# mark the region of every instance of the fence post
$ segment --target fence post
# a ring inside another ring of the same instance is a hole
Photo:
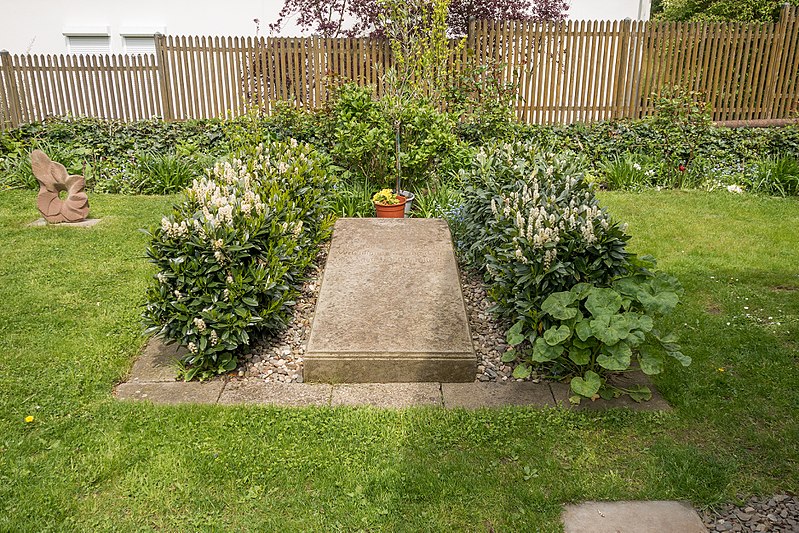
[[[788,31],[788,25],[792,12],[790,4],[786,3],[782,8],[778,22],[774,25],[775,33],[771,45],[773,50],[767,67],[767,80],[765,88],[766,93],[762,96],[766,100],[763,109],[768,116],[763,116],[762,112],[760,118],[783,118],[781,115],[783,110],[778,107],[778,100],[781,100],[781,95],[777,95],[779,85],[778,81],[780,65],[782,64],[787,38],[790,35]]]
[[[20,106],[21,104],[18,89],[12,67],[11,55],[6,49],[0,52],[0,67],[4,80],[8,116],[12,129],[17,127],[22,123]]]
[[[614,89],[615,95],[613,108],[611,110],[611,118],[618,118],[622,116],[626,101],[626,94],[629,84],[627,66],[632,29],[632,21],[628,18],[623,21],[619,26],[619,38],[620,42],[616,59],[617,62],[616,67],[614,83]]]
[[[174,121],[175,119],[172,102],[171,94],[169,89],[171,84],[167,78],[167,53],[165,43],[166,37],[160,33],[155,33],[155,57],[159,80],[159,85],[161,100],[163,119],[166,121]]]

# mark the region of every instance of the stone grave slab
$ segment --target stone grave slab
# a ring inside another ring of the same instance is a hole
[[[438,219],[339,219],[336,223],[304,360],[304,381],[342,383],[433,382],[471,382],[475,379],[476,361],[450,233],[445,221]]]
[[[707,533],[702,520],[693,508],[686,503],[674,501],[627,501],[625,502],[587,502],[580,504],[566,506],[562,517],[565,533]]]

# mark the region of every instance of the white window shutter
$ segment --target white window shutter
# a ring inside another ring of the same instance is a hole
[[[68,41],[68,49],[70,54],[87,55],[106,54],[110,54],[110,37],[106,36],[85,36],[71,35],[67,37]]]
[[[140,36],[124,36],[125,52],[126,54],[135,55],[155,54],[155,42],[154,37]]]

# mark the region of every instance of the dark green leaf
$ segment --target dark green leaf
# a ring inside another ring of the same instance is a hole
[[[652,397],[652,392],[648,387],[641,385],[637,385],[627,389],[628,393],[633,400],[638,403],[645,401],[649,401]]]
[[[632,352],[630,346],[623,341],[611,346],[603,345],[601,349],[601,353],[597,358],[597,364],[608,370],[615,371],[620,371],[628,369],[631,362]]]
[[[575,328],[575,332],[578,338],[583,341],[587,341],[593,335],[590,322],[587,320],[582,320],[576,324]]]
[[[569,350],[568,355],[569,359],[578,365],[587,365],[590,361],[591,351],[587,349],[578,348],[573,346]]]
[[[599,288],[593,287],[589,293],[585,305],[586,309],[595,317],[607,315],[612,315],[618,312],[621,307],[622,301],[621,297],[615,290],[608,288]]]
[[[508,363],[513,361],[517,359],[517,354],[515,349],[510,349],[503,354],[501,358],[501,362]]]
[[[653,375],[661,373],[664,368],[664,357],[655,347],[644,345],[639,348],[639,356],[638,358],[641,371],[648,375]]]
[[[525,379],[531,375],[532,371],[529,365],[524,363],[517,365],[514,369],[513,373],[513,377],[517,379]]]
[[[541,337],[539,337],[534,344],[532,359],[533,361],[541,363],[548,362],[557,359],[562,354],[564,350],[563,346],[558,345],[556,346],[551,346]]]

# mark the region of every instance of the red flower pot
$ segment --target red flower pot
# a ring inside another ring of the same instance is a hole
[[[404,196],[398,196],[399,203],[390,205],[374,202],[374,204],[378,218],[404,218],[404,215],[406,199]]]

